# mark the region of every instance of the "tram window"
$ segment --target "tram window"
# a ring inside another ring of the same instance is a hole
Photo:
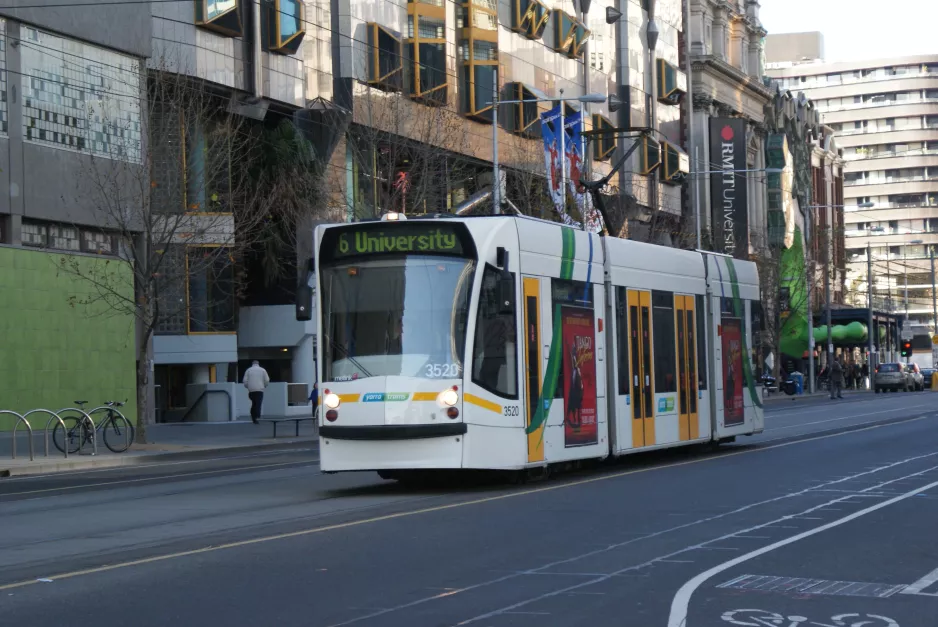
[[[616,287],[616,317],[618,380],[618,391],[620,395],[627,395],[631,393],[631,385],[629,369],[628,331],[627,318],[628,305],[626,287]]]
[[[655,374],[654,381],[656,393],[677,391],[675,344],[675,330],[673,304],[674,297],[672,292],[652,291],[653,320],[654,370]]]
[[[499,304],[499,279],[501,271],[487,264],[484,271],[480,295],[473,351],[472,381],[485,389],[506,398],[517,398],[517,360],[515,311],[505,312]]]
[[[556,305],[582,307],[593,309],[594,304],[593,295],[593,285],[587,282],[558,279],[551,279],[552,307],[552,317],[556,312]],[[554,393],[554,399],[563,398],[563,359],[558,365],[558,377]],[[552,324],[559,325],[560,321],[552,320]]]
[[[705,342],[706,326],[706,316],[704,300],[703,296],[698,295],[696,298],[696,324],[697,330],[696,334],[698,369],[698,390],[707,390],[707,383],[708,361]]]

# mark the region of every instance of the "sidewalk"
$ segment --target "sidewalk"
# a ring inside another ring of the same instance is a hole
[[[0,477],[50,473],[93,468],[102,468],[137,465],[177,459],[204,457],[206,453],[217,452],[222,455],[297,447],[309,448],[318,442],[316,428],[312,421],[300,422],[300,437],[294,437],[294,423],[281,423],[278,427],[278,438],[272,438],[273,427],[271,423],[254,424],[248,421],[214,423],[176,423],[147,425],[148,443],[144,445],[134,443],[126,453],[112,454],[99,438],[97,455],[92,455],[90,449],[83,449],[81,454],[70,454],[67,460],[53,443],[51,429],[49,435],[49,457],[45,457],[43,430],[37,429],[33,434],[34,461],[29,460],[28,435],[21,429],[17,432],[16,459],[12,460],[12,438],[9,432],[0,433]]]

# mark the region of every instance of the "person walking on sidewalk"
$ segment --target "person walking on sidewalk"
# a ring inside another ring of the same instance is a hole
[[[844,370],[838,359],[836,357],[832,362],[829,373],[830,379],[830,397],[832,400],[836,398],[843,399],[842,392],[844,385]]]
[[[269,376],[266,370],[260,366],[258,361],[254,360],[251,367],[246,370],[243,380],[243,383],[248,392],[249,397],[251,401],[251,416],[253,424],[257,424],[260,417],[264,391],[270,382]]]

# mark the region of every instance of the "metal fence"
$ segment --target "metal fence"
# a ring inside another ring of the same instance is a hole
[[[0,415],[13,415],[16,419],[12,432],[11,444],[12,460],[17,458],[17,435],[21,426],[25,427],[28,439],[29,457],[30,461],[35,460],[34,441],[34,429],[29,420],[30,416],[37,415],[49,416],[43,429],[44,451],[45,457],[49,457],[49,430],[61,425],[63,437],[67,438],[69,431],[62,416],[69,418],[74,417],[77,421],[76,426],[84,426],[91,433],[92,455],[97,455],[97,429],[91,416],[96,413],[110,411],[118,415],[126,421],[122,413],[112,407],[103,405],[86,412],[79,408],[65,408],[55,411],[44,409],[34,409],[23,414],[10,410],[0,410]],[[81,454],[86,438],[84,428],[79,441],[77,453]],[[69,446],[66,438],[61,449],[66,459],[69,455]],[[133,430],[127,429],[125,437],[130,438]]]

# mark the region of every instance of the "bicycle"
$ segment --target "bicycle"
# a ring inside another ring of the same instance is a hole
[[[835,615],[830,618],[831,623],[823,623],[814,621],[802,616],[784,616],[775,612],[757,609],[739,609],[724,612],[721,616],[722,620],[731,624],[746,627],[799,627],[803,622],[806,627],[899,627],[898,623],[891,618],[878,615],[851,613]]]
[[[102,432],[103,440],[108,449],[115,453],[121,453],[127,450],[133,442],[135,433],[133,425],[117,410],[126,403],[115,401],[106,401],[101,408],[106,408],[106,417],[92,429],[84,418],[79,418],[72,416],[62,417],[63,424],[56,424],[53,430],[53,442],[60,452],[65,452],[65,439],[68,439],[68,454],[74,454],[84,445],[91,443],[96,436],[98,431]],[[75,401],[76,405],[83,411],[83,407],[89,401]]]

